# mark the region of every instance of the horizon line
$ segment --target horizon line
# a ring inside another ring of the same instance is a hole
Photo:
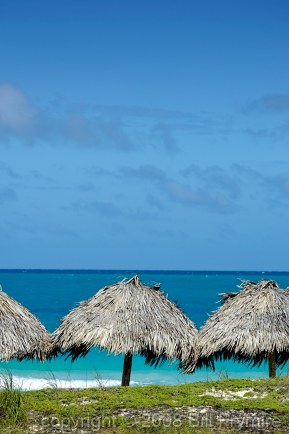
[[[0,272],[92,272],[105,273],[124,272],[149,273],[171,273],[169,272],[176,273],[256,273],[260,274],[281,273],[289,273],[289,270],[261,270],[253,269],[249,270],[241,269],[193,269],[149,269],[127,268],[114,268],[110,269],[102,268],[98,269],[90,268],[0,268]]]

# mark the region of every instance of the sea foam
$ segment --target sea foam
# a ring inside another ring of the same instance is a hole
[[[110,380],[106,379],[96,380],[79,380],[81,379],[73,380],[66,380],[54,378],[53,379],[41,378],[25,377],[13,376],[13,383],[14,387],[23,390],[38,390],[48,388],[56,388],[79,389],[92,388],[103,387],[107,387],[120,386],[121,382],[117,380]],[[140,383],[131,381],[131,385],[140,385]],[[3,387],[3,379],[0,379],[0,387]]]

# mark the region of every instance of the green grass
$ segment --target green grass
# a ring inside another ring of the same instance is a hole
[[[79,390],[51,388],[38,391],[25,392],[17,390],[13,387],[12,377],[8,377],[6,387],[0,391],[0,428],[9,425],[13,427],[38,423],[48,427],[55,423],[63,423],[64,427],[73,426],[79,426],[80,421],[84,426],[92,421],[96,424],[101,420],[101,427],[108,433],[125,433],[131,430],[131,421],[124,415],[118,414],[118,410],[122,409],[155,408],[159,407],[170,408],[172,418],[176,413],[176,408],[184,406],[212,406],[216,408],[241,410],[248,409],[257,409],[272,412],[282,419],[283,424],[289,422],[289,377],[281,377],[274,379],[260,380],[228,379],[211,382],[203,382],[172,386],[151,386],[117,387]],[[172,424],[169,428],[162,423],[155,423],[150,426],[134,426],[133,433],[182,433],[191,432],[186,420],[177,426],[178,422],[176,418],[176,424]],[[193,432],[204,433],[211,432],[203,428]],[[205,394],[207,393],[217,394],[222,392],[222,397]],[[237,392],[243,393],[243,397],[235,395],[229,396]]]
[[[13,428],[19,426],[25,425],[27,418],[27,414],[24,408],[24,404],[23,399],[24,396],[20,389],[15,387],[11,373],[9,372],[0,376],[1,383],[0,400],[0,427],[8,427]]]
[[[172,386],[159,386],[109,387],[111,388],[77,390],[69,389],[45,389],[40,391],[24,392],[26,406],[36,411],[42,411],[47,410],[65,415],[70,413],[81,414],[85,408],[88,413],[98,411],[110,411],[121,408],[133,408],[151,406],[165,405],[173,407],[188,406],[212,405],[224,408],[242,409],[246,408],[267,409],[278,411],[289,411],[289,377],[281,377],[276,379],[260,380],[223,380],[211,382],[203,382]],[[244,398],[237,398],[225,400],[221,398],[202,394],[213,389],[227,393],[248,390]],[[254,399],[250,399],[255,393],[259,395],[267,394],[267,396]],[[87,401],[85,405],[80,405],[81,401]]]

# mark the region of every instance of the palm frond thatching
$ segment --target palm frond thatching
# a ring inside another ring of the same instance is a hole
[[[265,360],[273,358],[276,365],[283,365],[289,358],[289,298],[285,291],[280,289],[275,281],[262,280],[258,283],[245,281],[240,285],[241,291],[227,297],[225,303],[211,315],[199,332],[197,351],[197,367],[206,366],[212,366],[214,360],[223,359],[232,359],[259,366]],[[185,371],[189,372],[196,367],[194,358],[186,366]]]
[[[137,276],[103,288],[91,298],[82,302],[67,315],[63,318],[60,327],[52,334],[56,350],[66,352],[71,355],[73,360],[80,356],[84,356],[93,346],[98,346],[113,354],[140,354],[146,357],[146,362],[152,365],[156,365],[166,359],[178,359],[181,363],[186,361],[196,341],[197,331],[195,326],[178,307],[165,296],[158,286],[151,288],[142,284]]]
[[[239,294],[239,291],[235,291],[233,292],[227,292],[219,293],[219,294],[221,298],[221,302],[224,303],[230,299],[234,297]],[[256,285],[256,283],[252,281],[248,280],[244,281],[245,280],[239,279],[242,281],[241,285],[237,285],[238,288],[242,289],[245,283],[246,285],[247,288],[250,285]]]
[[[33,359],[44,360],[51,355],[52,349],[51,336],[38,319],[26,308],[5,293],[0,286],[0,360],[4,361],[8,361],[14,358],[19,360],[26,359]]]
[[[226,302],[237,295],[239,293],[237,292],[226,292],[218,294],[221,296],[221,300],[224,304]]]

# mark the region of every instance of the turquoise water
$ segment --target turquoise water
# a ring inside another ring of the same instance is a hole
[[[198,327],[202,325],[212,311],[218,308],[219,292],[234,291],[242,278],[258,281],[263,278],[276,280],[281,288],[289,287],[289,273],[249,272],[218,272],[206,271],[202,272],[126,271],[53,271],[0,270],[0,283],[4,291],[31,310],[51,332],[57,328],[62,317],[79,302],[90,297],[103,287],[137,274],[144,283],[149,285],[156,282],[161,283],[161,289],[168,295],[171,300],[176,301],[186,314]],[[86,357],[71,363],[70,359],[58,358],[49,362],[24,361],[20,362],[14,361],[0,363],[0,369],[8,369],[23,383],[25,387],[34,388],[56,381],[66,381],[66,385],[81,386],[96,384],[100,382],[107,384],[119,384],[122,370],[123,357],[110,355],[105,351],[95,349],[90,351]],[[172,384],[214,379],[226,376],[230,378],[243,377],[267,377],[267,366],[263,365],[259,368],[249,368],[245,365],[232,362],[217,362],[215,372],[204,369],[190,375],[179,374],[176,364],[172,365],[167,363],[155,369],[145,365],[144,359],[139,356],[135,356],[133,361],[132,382],[143,384]],[[286,374],[289,370],[286,365],[282,372]]]

